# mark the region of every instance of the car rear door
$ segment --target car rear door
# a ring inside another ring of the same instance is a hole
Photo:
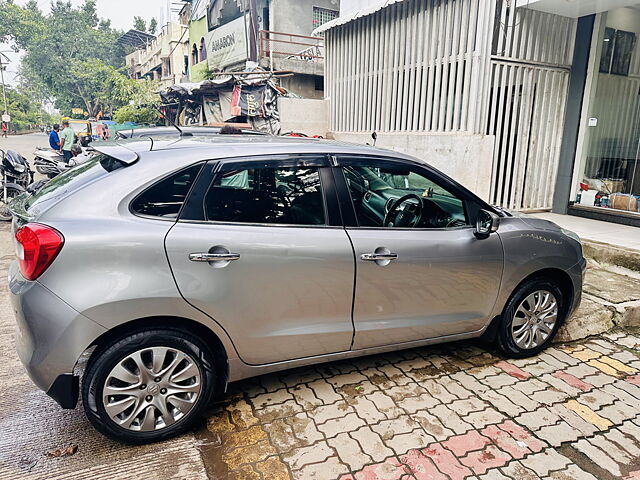
[[[482,328],[492,312],[500,285],[503,267],[503,249],[497,234],[481,240],[474,236],[473,217],[477,209],[466,196],[468,192],[425,168],[399,160],[346,157],[337,158],[340,167],[334,170],[348,233],[354,247],[357,273],[353,316],[355,331],[353,350],[472,332]],[[393,202],[408,194],[418,195],[431,210],[425,209],[425,218],[429,216],[431,224],[410,228],[389,225],[384,226],[385,216]]]
[[[219,323],[229,334],[242,360],[249,364],[264,364],[349,350],[353,334],[351,315],[354,275],[354,260],[352,247],[342,224],[328,159],[322,156],[280,157],[235,160],[208,164],[193,189],[179,220],[167,235],[166,250],[180,292],[187,301]]]

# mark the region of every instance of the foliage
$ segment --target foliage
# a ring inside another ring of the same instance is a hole
[[[135,16],[134,19],[134,24],[133,28],[136,30],[143,32],[147,32],[147,27],[146,22],[143,18],[139,16]]]
[[[31,125],[50,124],[54,119],[51,115],[44,111],[42,104],[32,92],[24,88],[17,88],[7,87],[6,90],[8,109],[11,115],[11,119],[12,129],[20,130],[25,129]],[[0,109],[4,110],[4,103]]]
[[[128,79],[125,75],[124,57],[127,52],[117,41],[122,32],[113,29],[109,21],[98,19],[95,0],[87,0],[76,8],[69,2],[55,0],[51,2],[51,14],[45,15],[38,9],[37,0],[31,0],[22,8],[10,0],[0,0],[0,41],[10,42],[15,49],[26,50],[22,63],[21,74],[38,99],[50,99],[63,114],[70,114],[71,108],[82,108],[95,118],[100,112],[107,113],[130,102],[125,92],[138,95],[146,95],[147,86],[143,86],[140,93],[130,86],[124,88]]]
[[[148,32],[149,33],[153,35],[155,35],[157,31],[158,23],[155,17],[150,20]]]
[[[118,122],[118,123],[133,122],[141,124],[145,124],[149,123],[154,124],[159,120],[159,113],[154,108],[148,107],[139,107],[131,105],[127,105],[119,108],[115,113],[113,117],[114,121]]]

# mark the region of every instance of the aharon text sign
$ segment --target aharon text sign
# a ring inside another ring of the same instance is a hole
[[[219,27],[207,33],[205,38],[208,62],[210,70],[223,69],[228,66],[246,61],[248,57],[246,26],[246,17],[243,16]]]

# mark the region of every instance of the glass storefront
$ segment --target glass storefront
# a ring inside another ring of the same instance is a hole
[[[598,28],[593,33],[598,36],[599,46],[591,55],[596,55],[590,87],[586,94],[588,118],[582,131],[580,163],[582,169],[575,195],[575,205],[580,207],[610,209],[611,213],[629,212],[640,214],[640,6],[615,9],[603,14]]]

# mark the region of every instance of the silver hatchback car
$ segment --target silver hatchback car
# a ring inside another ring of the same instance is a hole
[[[580,301],[585,262],[579,238],[552,223],[495,209],[443,174],[414,158],[384,150],[323,141],[269,137],[222,136],[133,142],[99,146],[93,159],[54,179],[34,195],[21,197],[12,205],[17,258],[10,268],[9,282],[17,323],[17,352],[34,382],[64,408],[75,408],[80,392],[77,362],[85,352],[91,351],[82,379],[81,400],[89,420],[103,434],[126,443],[159,441],[184,431],[200,416],[214,394],[224,393],[228,382],[287,368],[478,336],[493,342],[508,357],[525,357],[538,353],[549,344],[560,325]]]

